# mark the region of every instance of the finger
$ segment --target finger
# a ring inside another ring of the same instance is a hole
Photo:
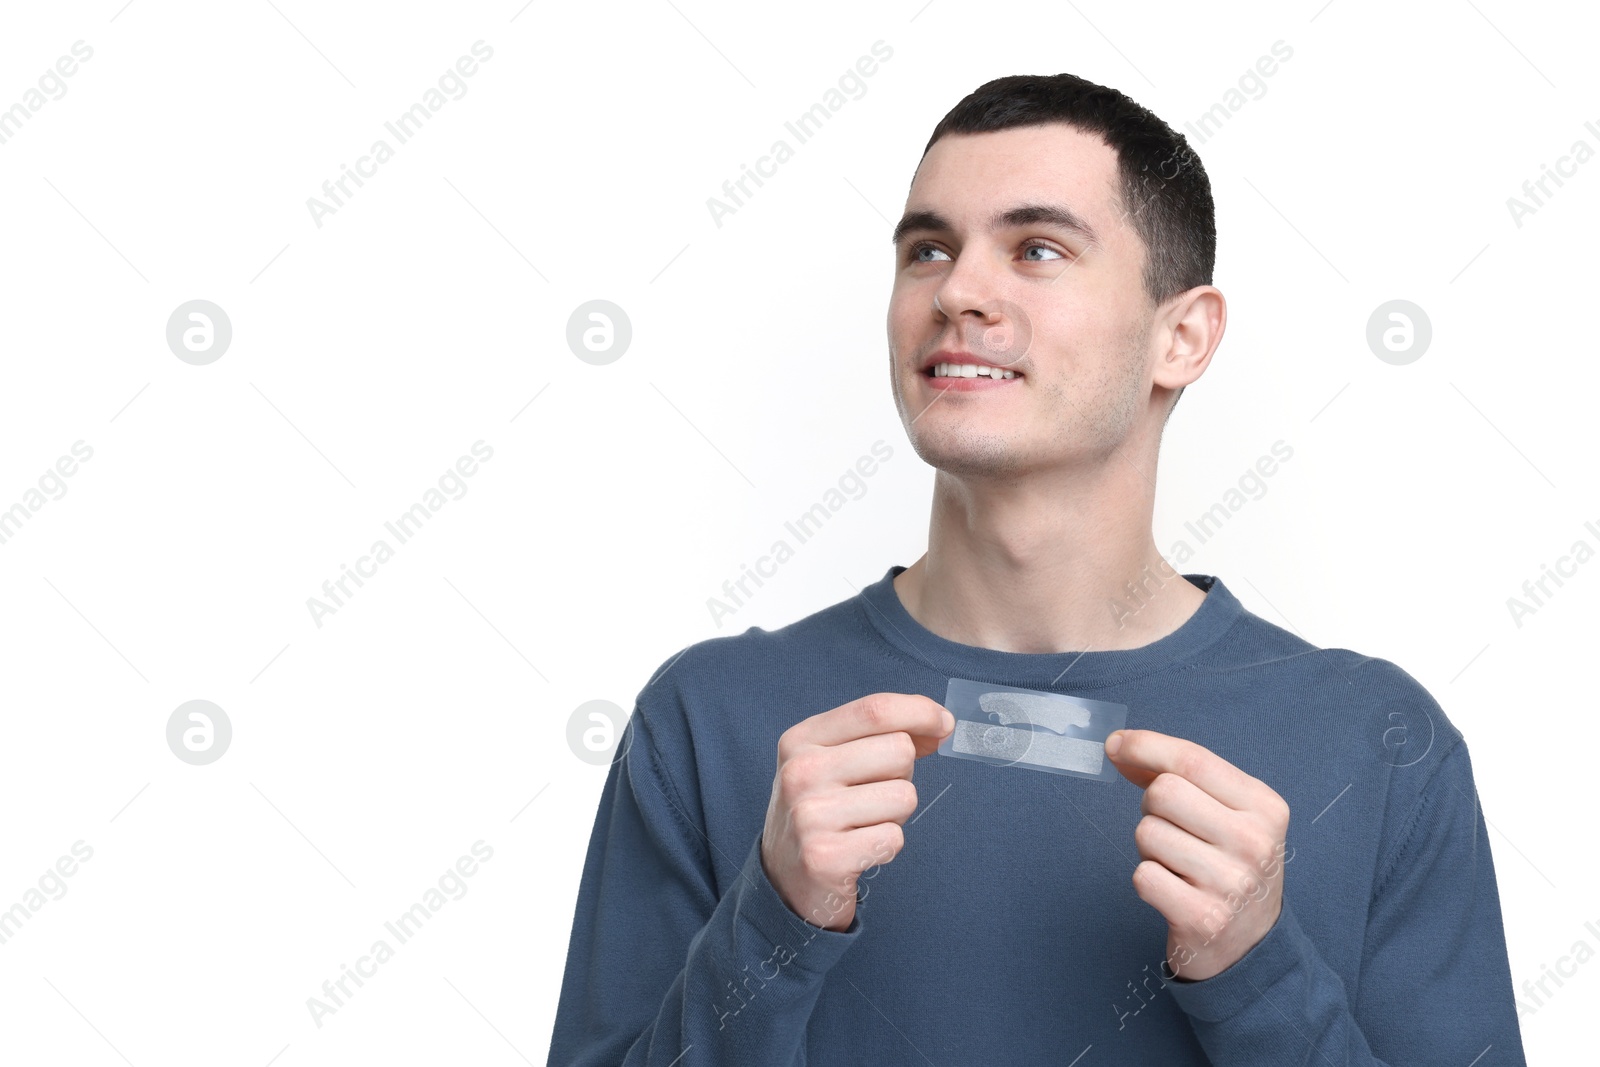
[[[1212,888],[1221,881],[1225,857],[1216,847],[1198,838],[1160,816],[1148,815],[1136,825],[1134,838],[1142,859],[1154,861],[1192,885],[1202,888]]]
[[[1206,894],[1181,878],[1156,861],[1144,860],[1134,869],[1132,881],[1138,896],[1161,913],[1171,926],[1185,929],[1189,927],[1187,916],[1203,913],[1212,904]]]
[[[1210,844],[1225,849],[1239,843],[1236,824],[1237,813],[1187,779],[1175,774],[1163,773],[1150,782],[1145,788],[1140,810],[1145,814],[1160,816],[1177,827]]]
[[[888,822],[903,824],[917,808],[917,791],[903,779],[890,779],[856,785],[808,798],[796,805],[792,818],[797,822],[809,822],[811,828],[836,833],[871,827]]]
[[[904,830],[900,820],[891,820],[849,831],[840,838],[841,848],[847,849],[852,860],[850,869],[866,873],[871,866],[891,861],[904,846],[905,840]],[[867,877],[875,877],[877,872],[871,871]]]
[[[1188,780],[1224,804],[1236,810],[1250,810],[1263,803],[1265,794],[1273,793],[1269,787],[1209,750],[1194,742],[1153,731],[1136,729],[1115,731],[1107,740],[1107,755],[1122,774],[1136,785],[1145,788],[1162,772],[1176,774]],[[1112,743],[1120,737],[1120,744]]]
[[[900,731],[938,741],[954,729],[954,716],[931,698],[917,694],[891,693],[876,693],[867,695],[815,716],[803,723],[802,739],[810,744],[835,745],[877,734]]]
[[[833,746],[819,746],[811,751],[807,758],[816,761],[823,770],[816,785],[821,788],[835,788],[903,778],[910,781],[917,756],[913,738],[902,731],[864,737]]]

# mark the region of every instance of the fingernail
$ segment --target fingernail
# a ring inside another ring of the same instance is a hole
[[[1113,758],[1117,755],[1122,743],[1122,731],[1115,731],[1105,740],[1105,749],[1108,756]]]
[[[954,716],[947,708],[944,713],[944,729],[945,733],[951,732],[954,728],[956,720]]]

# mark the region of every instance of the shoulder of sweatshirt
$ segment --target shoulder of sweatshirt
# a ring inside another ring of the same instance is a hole
[[[1257,686],[1265,679],[1305,695],[1309,703],[1342,727],[1378,731],[1374,736],[1385,751],[1379,758],[1429,773],[1464,738],[1436,698],[1423,683],[1393,661],[1346,648],[1316,646],[1302,636],[1244,608],[1226,634],[1197,657],[1193,666],[1222,682],[1235,674]],[[1409,744],[1411,751],[1398,751]]]
[[[1459,789],[1471,796],[1471,771],[1464,736],[1428,688],[1393,660],[1342,647],[1322,647],[1245,607],[1220,638],[1203,649],[1183,668],[1183,690],[1205,694],[1200,700],[1221,700],[1249,720],[1245,728],[1273,751],[1269,766],[1289,783],[1301,778],[1322,789],[1333,776],[1352,786],[1340,803],[1368,807],[1391,830],[1403,829],[1426,797]],[[1313,813],[1325,802],[1318,793]]]
[[[707,638],[687,645],[663,659],[638,691],[634,713],[645,717],[650,734],[660,748],[671,748],[684,742],[698,749],[703,741],[740,735],[764,747],[790,724],[864,694],[851,689],[885,660],[882,642],[862,618],[858,599],[846,598],[774,630],[752,626],[740,633]]]

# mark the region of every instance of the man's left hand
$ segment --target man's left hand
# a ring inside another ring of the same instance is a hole
[[[1134,838],[1142,860],[1133,873],[1133,886],[1142,900],[1156,908],[1168,922],[1167,964],[1181,980],[1199,980],[1216,975],[1238,961],[1268,933],[1281,913],[1284,854],[1290,811],[1287,802],[1271,788],[1195,742],[1148,730],[1119,730],[1107,738],[1106,753],[1121,774],[1145,791]]]

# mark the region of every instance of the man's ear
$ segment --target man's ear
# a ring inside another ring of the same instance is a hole
[[[1152,376],[1153,384],[1174,391],[1196,381],[1206,369],[1224,333],[1227,314],[1225,298],[1219,289],[1205,285],[1192,288],[1172,299],[1161,319],[1156,335],[1165,347],[1156,352]]]

